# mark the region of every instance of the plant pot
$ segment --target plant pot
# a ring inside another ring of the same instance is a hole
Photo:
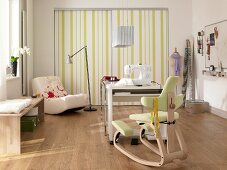
[[[13,61],[15,62],[11,62],[12,71],[12,75],[16,77],[17,75],[17,61]]]

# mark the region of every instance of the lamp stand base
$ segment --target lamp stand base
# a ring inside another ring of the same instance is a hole
[[[92,112],[93,111],[97,111],[97,109],[96,108],[92,108],[92,106],[88,106],[90,107],[87,107],[83,110],[85,111]]]

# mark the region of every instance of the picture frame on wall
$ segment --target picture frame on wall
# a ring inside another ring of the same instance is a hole
[[[227,56],[227,19],[219,22],[218,22],[205,26],[204,32],[205,32],[204,38],[205,40],[204,50],[205,56],[205,67],[209,69],[211,65],[215,67],[213,68],[218,68],[221,62],[222,64],[222,68],[227,68],[227,59],[226,54]]]

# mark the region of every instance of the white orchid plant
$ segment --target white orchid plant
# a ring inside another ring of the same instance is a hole
[[[30,47],[29,49],[27,46],[23,46],[25,47],[19,49],[19,53],[23,55],[26,54],[29,56],[31,55]],[[11,62],[16,62],[19,58],[19,57],[12,55],[10,59]]]
[[[19,50],[22,55],[26,54],[30,56],[31,54],[30,48],[29,48],[26,46],[23,47],[25,48],[20,48],[20,50]]]

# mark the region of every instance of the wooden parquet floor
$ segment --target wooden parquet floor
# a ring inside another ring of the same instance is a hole
[[[185,138],[189,153],[188,158],[183,161],[178,160],[159,168],[143,166],[129,159],[108,143],[108,138],[104,134],[103,120],[101,122],[99,107],[97,112],[86,112],[82,111],[74,113],[65,113],[58,115],[45,115],[45,122],[39,124],[37,128],[32,132],[22,133],[22,154],[18,156],[0,158],[0,170],[129,170],[145,170],[156,169],[163,170],[167,169],[188,170],[212,170],[227,169],[227,120],[216,116],[210,113],[200,113],[194,114],[188,113],[182,109],[179,110],[180,118],[177,122],[179,125]],[[129,113],[141,113],[141,107],[137,106],[118,106],[114,107],[115,119],[122,119],[131,125],[136,127],[136,123],[128,119]],[[135,146],[125,143],[126,147],[130,149],[135,153],[147,159],[152,160],[152,155],[142,144]]]

